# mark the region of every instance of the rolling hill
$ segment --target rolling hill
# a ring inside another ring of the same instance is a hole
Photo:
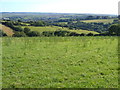
[[[64,28],[56,26],[50,26],[42,27],[28,26],[22,26],[23,28],[27,27],[31,29],[33,31],[37,31],[41,33],[44,31],[50,31],[63,30],[73,32],[75,32],[79,34],[83,33],[86,34],[91,33],[96,34],[100,34],[98,32],[85,30],[79,29],[81,30],[73,30],[66,28]]]
[[[0,29],[4,31],[7,35],[8,36],[12,36],[14,33],[12,29],[4,25],[0,24]]]

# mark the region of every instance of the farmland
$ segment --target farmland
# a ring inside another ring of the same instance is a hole
[[[97,19],[95,20],[84,20],[80,22],[92,23],[112,23],[114,19]]]
[[[0,29],[4,31],[7,35],[8,36],[12,36],[14,33],[12,29],[4,25],[1,25],[0,23]]]
[[[2,87],[5,88],[118,88],[118,60],[117,49],[118,41],[117,37],[112,37],[108,36],[104,37],[89,37],[83,36],[85,37],[20,37],[22,38],[16,37],[3,37],[2,44],[3,53],[2,54],[2,81]]]
[[[33,31],[37,31],[41,33],[44,31],[50,31],[63,30],[67,31],[74,32],[81,34],[81,33],[88,34],[88,33],[99,34],[98,32],[85,30],[79,29],[81,30],[71,30],[67,28],[64,28],[56,26],[50,26],[42,27],[28,26],[23,26],[24,29],[25,27],[29,28]]]
[[[0,21],[2,25],[0,29],[2,29],[1,34],[2,38],[0,44],[2,48],[0,48],[2,52],[0,52],[2,56],[2,87],[5,88],[118,88],[118,70],[120,69],[118,66],[118,37],[120,34],[119,30],[120,26],[118,22],[117,16],[111,15],[101,15],[83,14],[47,13],[25,13],[19,12],[11,13],[3,13],[3,17]]]

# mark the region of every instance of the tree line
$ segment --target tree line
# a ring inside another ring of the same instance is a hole
[[[114,35],[119,36],[120,34],[120,26],[119,24],[115,24],[111,25],[108,29],[108,27],[105,23],[105,26],[103,23],[99,23],[99,24],[97,23],[93,23],[97,26],[95,27],[93,25],[93,28],[99,28],[97,25],[102,25],[100,26],[106,27],[107,31],[106,29],[106,32],[103,32],[99,34],[95,34],[91,33],[85,34],[81,33],[83,34],[79,34],[75,32],[73,32],[60,30],[52,31],[45,31],[41,33],[37,32],[38,31],[33,31],[28,28],[27,27],[23,28],[19,25],[17,25],[17,27],[15,22],[7,21],[8,22],[3,22],[1,23],[9,27],[14,30],[13,38],[14,37],[22,37],[29,36],[27,37],[42,36],[49,36],[47,37],[52,36],[114,36],[112,35],[116,36]],[[90,27],[92,27],[92,25],[88,23],[89,24],[85,24],[84,22],[81,23],[80,21],[79,23],[75,24],[69,22],[69,29],[74,29],[72,28],[77,29],[78,29],[82,27],[82,26],[78,28],[78,26],[82,25],[84,26],[86,25],[87,29],[88,27],[90,31]],[[40,21],[38,25],[38,23],[36,24],[36,22],[31,22],[29,23],[34,23],[34,25],[37,25],[37,26],[42,24],[44,26],[47,24],[45,23],[41,21]],[[3,36],[6,36],[4,32],[1,32]],[[82,28],[82,29],[86,29],[84,28],[86,27]]]

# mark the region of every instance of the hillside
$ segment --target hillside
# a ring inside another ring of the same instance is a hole
[[[83,20],[80,22],[92,23],[112,23],[114,19],[97,19],[93,20]]]
[[[12,36],[14,33],[12,29],[4,25],[1,25],[0,23],[0,29],[4,31],[7,35],[8,36]]]
[[[23,28],[27,27],[31,29],[33,31],[37,31],[41,33],[44,31],[50,31],[63,30],[73,32],[75,32],[79,34],[83,33],[86,34],[91,33],[96,34],[100,34],[98,32],[85,30],[80,29],[78,30],[71,30],[67,28],[64,28],[56,26],[50,26],[42,27],[28,26],[22,26]]]

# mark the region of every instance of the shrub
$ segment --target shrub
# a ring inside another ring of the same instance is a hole
[[[22,32],[24,31],[22,27],[18,26],[13,28],[15,31]]]
[[[30,31],[30,33],[29,31],[27,35],[30,37],[39,36],[40,36],[40,33],[36,31]]]
[[[69,36],[71,32],[69,31],[55,31],[54,34],[56,36]]]
[[[120,35],[120,25],[118,24],[116,25],[112,25],[109,29],[109,34],[112,35]]]
[[[25,37],[27,35],[23,32],[14,31],[13,37]]]
[[[68,35],[71,36],[76,36],[79,35],[75,32],[72,32]]]
[[[85,36],[85,34],[83,33],[81,33],[80,36]]]
[[[24,29],[24,33],[28,34],[30,31],[30,29],[26,27]]]
[[[50,36],[54,36],[54,32],[52,31],[46,31],[42,32],[43,37],[44,36],[48,36],[49,37]]]
[[[88,33],[87,36],[93,36],[95,34],[91,33]]]

